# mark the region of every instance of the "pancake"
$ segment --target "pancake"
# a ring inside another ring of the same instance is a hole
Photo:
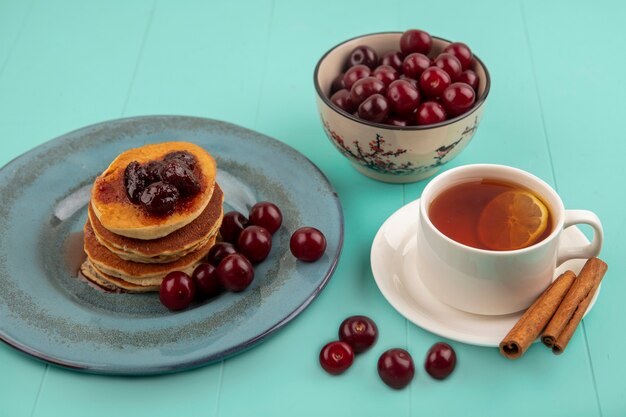
[[[160,285],[161,281],[169,272],[176,271],[181,271],[191,274],[196,266],[204,259],[215,242],[217,235],[211,237],[207,243],[196,250],[173,262],[165,264],[161,263],[140,263],[124,260],[120,258],[115,254],[99,243],[93,231],[91,224],[87,221],[84,228],[84,248],[88,258],[97,269],[105,274],[116,278],[120,278],[125,281],[144,286],[153,285]]]
[[[186,142],[166,142],[157,144],[152,144],[128,150],[119,155],[100,176],[96,178],[91,194],[91,203],[93,210],[103,227],[116,234],[131,238],[148,240],[163,237],[190,223],[200,215],[206,207],[210,200],[214,189],[216,173],[216,164],[211,155],[202,148],[194,144]],[[140,205],[132,203],[127,196],[124,183],[124,173],[129,163],[135,161],[143,163],[162,159],[167,154],[176,151],[186,151],[194,155],[197,161],[194,171],[200,184],[200,192],[183,203],[178,205],[173,213],[165,216],[156,216],[148,214]]]
[[[217,184],[209,203],[200,216],[187,225],[163,237],[152,240],[133,239],[113,233],[104,227],[95,215],[91,206],[89,204],[88,216],[95,235],[99,243],[124,260],[147,263],[165,263],[172,262],[205,245],[211,237],[215,236],[221,224],[223,213],[223,192]]]
[[[100,271],[87,259],[80,267],[81,274],[87,279],[106,290],[118,292],[120,291],[133,293],[150,292],[159,291],[159,285],[154,285],[144,286],[130,283],[103,273]]]

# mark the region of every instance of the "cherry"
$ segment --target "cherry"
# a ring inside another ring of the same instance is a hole
[[[444,91],[441,97],[441,101],[448,114],[453,117],[466,112],[472,107],[475,101],[475,92],[468,84],[457,82],[452,84],[447,88]]]
[[[374,94],[380,93],[385,90],[385,85],[382,81],[375,77],[371,76],[357,80],[353,85],[350,92],[350,97],[355,106],[359,106],[363,101]]]
[[[405,57],[402,66],[403,74],[411,78],[418,79],[423,72],[429,67],[431,66],[431,61],[426,55],[419,53],[413,53]]]
[[[237,253],[226,256],[220,263],[217,268],[217,275],[223,287],[232,292],[240,292],[246,289],[252,282],[254,278],[254,270],[252,265],[244,255],[238,253]]]
[[[326,248],[326,240],[324,235],[318,229],[311,227],[302,227],[295,231],[291,237],[290,242],[290,249],[292,253],[297,259],[308,262],[316,261],[318,259],[322,256]]]
[[[463,69],[467,69],[470,67],[473,55],[469,47],[465,44],[461,42],[454,42],[444,48],[443,52],[448,53],[456,57],[459,61]]]
[[[397,70],[393,67],[389,65],[380,65],[373,71],[373,76],[377,78],[384,83],[385,87],[388,87],[390,83],[398,79],[399,75]]]
[[[251,262],[255,263],[263,261],[268,255],[272,246],[272,238],[270,233],[264,227],[253,225],[245,228],[239,236],[237,246],[240,252]]]
[[[193,299],[195,290],[193,280],[186,273],[179,271],[174,271],[167,274],[161,283],[159,291],[159,296],[161,303],[171,310],[182,310],[189,306],[189,305]]]
[[[464,70],[459,76],[456,81],[459,82],[463,82],[471,86],[475,93],[478,92],[479,80],[478,76],[474,71],[470,70]]]
[[[432,346],[427,353],[424,365],[426,372],[432,377],[439,380],[444,379],[452,373],[456,364],[456,355],[454,349],[446,343],[440,342]]]
[[[362,64],[367,66],[371,69],[373,69],[377,66],[378,58],[376,52],[372,48],[368,46],[363,45],[359,46],[352,50],[346,62],[346,68],[349,68],[353,66]]]
[[[140,200],[141,205],[151,214],[156,215],[165,215],[169,214],[173,211],[177,201],[179,200],[179,192],[176,186],[160,181],[151,184],[147,186],[141,195]]]
[[[239,212],[235,211],[230,211],[223,216],[222,223],[220,227],[220,233],[224,241],[235,244],[237,241],[242,230],[248,225],[249,221],[244,215]]]
[[[206,263],[200,263],[194,270],[192,274],[192,279],[195,287],[196,297],[200,299],[213,297],[219,294],[223,288],[217,274],[216,266]]]
[[[139,203],[141,195],[147,185],[143,176],[140,164],[136,161],[132,161],[126,168],[124,174],[124,183],[128,198],[134,203]]]
[[[388,65],[392,67],[397,71],[400,72],[402,69],[403,56],[401,52],[397,51],[390,51],[383,55],[380,61],[380,65]]]
[[[419,89],[418,85],[418,81],[415,79],[402,74],[400,77],[401,80],[404,80],[412,84],[414,88]]]
[[[451,84],[451,79],[447,72],[437,67],[430,67],[423,72],[419,81],[419,85],[422,92],[428,97],[433,98],[437,98],[441,96],[446,88]]]
[[[416,114],[416,120],[418,125],[426,125],[438,123],[445,121],[447,117],[445,110],[443,106],[437,102],[433,101],[428,101],[421,104],[418,108]]]
[[[351,113],[357,108],[352,101],[350,96],[350,92],[346,89],[341,89],[333,94],[331,97],[331,102],[341,109],[349,113]]]
[[[432,38],[427,32],[415,29],[411,29],[404,32],[401,37],[400,42],[400,48],[403,54],[406,55],[416,52],[426,55],[430,52],[432,45]]]
[[[443,53],[436,57],[433,63],[435,66],[440,68],[447,72],[453,82],[458,77],[461,73],[463,68],[460,62],[454,55],[447,53]]]
[[[408,385],[414,377],[415,371],[414,363],[410,354],[404,349],[395,348],[388,350],[381,355],[378,361],[378,373],[382,380],[389,386],[395,389],[401,389]]]
[[[339,339],[344,342],[348,343],[353,349],[355,353],[360,353],[365,351],[372,347],[378,338],[378,330],[376,325],[373,320],[365,316],[356,315],[346,318],[341,324],[339,330]]]
[[[395,115],[391,115],[390,114],[384,122],[384,123],[392,126],[396,126],[401,127],[410,126],[414,124],[414,122],[408,118],[401,116]]]
[[[174,159],[181,161],[185,163],[189,169],[194,170],[196,165],[196,159],[194,155],[186,151],[175,151],[167,154],[162,160],[167,161]]]
[[[189,196],[197,194],[200,190],[200,185],[193,172],[189,167],[187,163],[180,159],[173,158],[164,162],[161,172],[161,176],[163,181],[175,186],[179,191],[182,196]]]
[[[353,84],[359,79],[367,77],[371,75],[371,69],[365,65],[360,64],[349,68],[345,73],[343,78],[343,82],[346,89],[349,90],[351,89]]]
[[[418,90],[413,87],[412,84],[405,80],[395,80],[389,87],[386,93],[386,97],[391,111],[399,115],[408,115],[415,111],[420,102],[420,96]]]
[[[362,102],[358,109],[358,114],[360,118],[374,122],[382,122],[387,116],[389,112],[389,106],[388,102],[385,97],[380,94],[373,94]]]
[[[217,242],[209,251],[207,257],[207,261],[214,266],[218,266],[221,261],[227,256],[234,253],[237,253],[235,246],[233,244],[226,242]]]
[[[163,161],[150,161],[142,166],[143,171],[142,175],[144,176],[146,185],[161,181],[161,172],[163,165]]]
[[[339,375],[348,369],[352,364],[354,360],[354,353],[350,345],[341,341],[334,341],[325,345],[320,352],[319,359],[322,368],[332,375]]]
[[[251,207],[249,214],[249,223],[255,225],[263,227],[270,233],[274,234],[280,227],[282,223],[282,214],[278,206],[270,202],[263,201],[257,203]]]
[[[334,78],[331,87],[330,93],[331,95],[340,90],[345,88],[345,86],[343,80],[344,74],[345,73],[341,72]]]

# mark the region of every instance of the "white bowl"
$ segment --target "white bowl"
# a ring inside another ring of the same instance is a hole
[[[330,101],[329,94],[333,80],[341,72],[348,56],[355,47],[362,45],[371,46],[380,57],[386,52],[399,50],[399,43],[402,32],[388,32],[360,36],[344,42],[332,48],[319,60],[314,73],[314,82],[317,94],[317,106],[325,132],[333,144],[352,164],[357,170],[365,175],[378,180],[395,183],[406,183],[418,181],[431,176],[437,172],[439,168],[461,152],[473,137],[480,122],[490,87],[490,79],[488,71],[480,59],[475,54],[472,66],[479,78],[479,84],[476,102],[473,108],[466,113],[440,123],[426,126],[415,126],[399,127],[363,120],[338,108]],[[433,36],[433,47],[429,56],[432,58],[442,51],[450,42]]]

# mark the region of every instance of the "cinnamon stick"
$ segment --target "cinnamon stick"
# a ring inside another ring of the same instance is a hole
[[[585,264],[563,300],[561,304],[548,324],[542,335],[542,342],[550,348],[553,348],[562,334],[561,347],[557,347],[555,353],[561,353],[564,346],[562,343],[566,340],[565,345],[566,345],[585,312],[588,306],[608,267],[607,264],[598,258],[590,258]],[[583,309],[583,306],[586,301],[586,305]],[[567,327],[567,333],[564,332]]]
[[[552,317],[570,288],[574,281],[576,276],[572,271],[567,271],[554,280],[548,287],[530,307],[526,311],[501,342],[499,348],[502,355],[510,359],[516,359],[522,356],[525,352],[539,336]]]

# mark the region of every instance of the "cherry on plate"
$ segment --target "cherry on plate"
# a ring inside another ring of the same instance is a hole
[[[414,29],[406,30],[401,36],[400,43],[400,49],[405,56],[412,53],[417,52],[426,55],[430,52],[432,45],[432,38],[429,33],[422,30]]]
[[[376,325],[373,320],[368,317],[359,315],[346,318],[341,324],[339,330],[339,339],[344,342],[348,343],[353,349],[355,353],[360,353],[366,351],[374,345],[378,337],[378,330]]]
[[[445,121],[447,117],[445,109],[442,105],[435,101],[428,101],[421,104],[418,108],[416,114],[416,118],[417,124],[422,126],[432,124],[439,123]]]
[[[456,362],[456,354],[453,348],[446,343],[440,342],[432,346],[427,353],[424,365],[425,369],[430,376],[439,380],[444,379],[450,375],[455,368]]]
[[[163,181],[175,186],[182,196],[189,196],[197,194],[200,190],[200,184],[192,170],[189,167],[187,163],[180,159],[174,158],[163,162],[163,166],[161,172],[161,176]]]
[[[392,67],[397,71],[400,72],[402,68],[403,56],[401,52],[397,51],[392,51],[385,53],[382,57],[380,61],[380,65],[388,65]]]
[[[217,274],[216,267],[208,263],[200,263],[194,270],[192,274],[192,278],[195,288],[196,298],[202,299],[214,297],[220,294],[223,288]]]
[[[348,58],[346,62],[346,69],[359,64],[365,65],[371,69],[375,68],[378,62],[378,58],[376,52],[369,46],[362,45],[353,49]]]
[[[266,229],[260,226],[253,225],[245,228],[239,236],[237,247],[240,253],[244,255],[250,262],[257,263],[262,261],[267,257],[271,250],[272,244],[272,236]]]
[[[474,91],[478,92],[479,79],[478,76],[474,71],[470,70],[464,70],[459,76],[456,81],[459,82],[463,82],[471,86]]]
[[[388,101],[382,94],[373,94],[363,101],[358,108],[358,116],[363,119],[366,120],[379,123],[385,120],[390,110]]]
[[[319,361],[323,369],[333,375],[339,375],[348,369],[352,364],[354,360],[354,353],[352,347],[347,343],[340,341],[334,341],[325,345],[320,352]]]
[[[443,52],[448,53],[454,56],[458,59],[462,66],[464,70],[470,67],[473,55],[470,48],[465,44],[461,42],[454,42],[444,48]]]
[[[326,239],[322,232],[315,228],[311,227],[302,227],[293,233],[290,240],[290,249],[292,253],[297,259],[308,262],[313,262],[320,258],[324,253],[327,244]]]
[[[180,194],[177,188],[173,185],[160,181],[149,184],[144,190],[141,195],[140,200],[141,205],[151,214],[156,215],[166,215],[173,212],[176,204],[180,197]]]
[[[475,102],[475,91],[467,84],[459,82],[455,82],[445,89],[441,97],[441,102],[445,108],[448,115],[453,117],[462,114],[471,109]]]
[[[414,363],[412,357],[405,349],[395,348],[385,351],[379,358],[377,367],[379,375],[386,384],[392,388],[397,389],[401,389],[408,385],[414,377],[415,371]]]
[[[438,67],[447,72],[453,82],[454,82],[461,73],[463,69],[461,64],[459,60],[453,55],[448,53],[443,53],[437,56],[433,62],[434,66]]]
[[[346,89],[340,89],[331,96],[330,100],[334,104],[339,108],[349,113],[353,113],[356,107],[352,101],[350,96],[350,92]]]
[[[209,251],[207,257],[207,262],[214,266],[218,266],[221,261],[227,256],[231,254],[238,253],[234,245],[230,243],[226,242],[217,242]]]
[[[438,67],[430,67],[422,73],[419,82],[420,89],[424,94],[424,95],[430,98],[437,98],[441,96],[446,88],[451,85],[451,79],[447,72]]]
[[[397,80],[390,84],[386,93],[386,97],[392,112],[398,115],[403,115],[405,116],[413,113],[420,103],[420,96],[418,91],[410,82],[400,79],[402,80]]]
[[[249,224],[249,220],[241,213],[237,211],[230,211],[223,216],[222,223],[220,227],[220,233],[224,241],[234,244],[236,244],[240,234]]]
[[[227,290],[234,292],[240,292],[246,289],[252,282],[254,278],[254,268],[248,259],[241,254],[237,253],[226,256],[220,263],[217,268],[217,274],[220,281]]]
[[[250,210],[249,217],[250,224],[263,227],[273,235],[280,227],[283,219],[281,210],[275,204],[265,201],[256,203]]]
[[[169,273],[168,273],[161,283],[159,291],[159,297],[162,304],[171,310],[181,310],[187,308],[193,299],[195,294],[194,284],[192,278],[186,273],[179,271],[174,271]]]
[[[163,159],[163,161],[169,161],[174,159],[182,162],[186,164],[189,169],[194,170],[196,166],[196,159],[194,155],[186,151],[175,151],[167,154]]]
[[[382,93],[386,87],[385,83],[376,77],[370,76],[358,80],[354,83],[350,91],[350,97],[352,102],[355,106],[359,106],[364,100],[373,95],[378,93]]]
[[[343,80],[344,86],[347,90],[351,89],[353,84],[359,79],[367,77],[371,75],[371,69],[365,65],[360,64],[352,67],[347,70],[344,75]]]

